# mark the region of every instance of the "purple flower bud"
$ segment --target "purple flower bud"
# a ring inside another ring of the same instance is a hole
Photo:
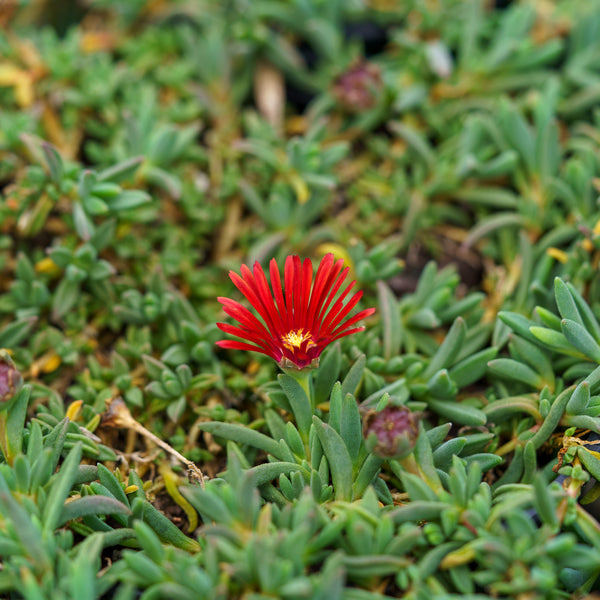
[[[333,94],[344,109],[351,113],[359,113],[372,108],[377,104],[382,93],[383,87],[383,81],[379,67],[376,65],[362,60],[355,63],[346,71],[339,76],[334,83],[333,88]]]
[[[385,458],[404,458],[413,450],[419,433],[417,420],[411,411],[404,406],[389,405],[379,411],[372,410],[365,414],[363,422],[363,433],[366,443],[367,449],[371,452]]]
[[[21,374],[16,368],[9,354],[4,350],[0,350],[0,403],[5,403],[14,397],[21,387],[23,382]]]

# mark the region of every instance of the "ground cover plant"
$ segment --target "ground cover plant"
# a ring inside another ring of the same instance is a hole
[[[268,599],[535,599],[592,598],[600,592],[600,103],[600,1],[588,0],[497,2],[478,0],[401,1],[241,0],[46,2],[0,2],[0,596],[12,599]]]

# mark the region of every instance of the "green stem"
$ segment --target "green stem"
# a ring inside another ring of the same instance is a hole
[[[288,398],[295,418],[297,427],[302,439],[306,446],[308,445],[309,433],[315,409],[309,370],[291,370],[285,370],[285,374],[279,376],[282,387]],[[294,393],[294,385],[290,385],[292,379],[298,386],[295,390],[301,389],[303,393]]]
[[[421,479],[437,494],[439,494],[444,491],[443,487],[439,481],[431,477],[422,469],[420,467],[413,453],[412,453],[407,456],[396,461],[408,472],[417,476]]]
[[[311,377],[311,370],[304,370],[300,371],[297,371],[295,377],[298,382],[306,394],[306,395],[309,400],[311,408],[311,412],[314,414],[315,409],[315,405],[314,396],[312,392]]]
[[[7,463],[12,464],[12,458],[10,455],[7,437],[6,432],[7,410],[2,410],[4,411],[0,411],[0,448],[2,452]]]

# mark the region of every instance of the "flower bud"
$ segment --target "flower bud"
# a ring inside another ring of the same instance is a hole
[[[365,439],[367,449],[371,452],[385,458],[394,458],[398,459],[406,457],[413,450],[419,433],[417,420],[411,411],[404,406],[389,405],[379,411],[372,410],[365,414],[363,422],[363,435]]]
[[[383,91],[383,82],[380,69],[377,65],[363,61],[358,61],[336,79],[333,86],[333,94],[344,109],[351,113],[360,113],[376,106]]]
[[[0,408],[3,408],[5,404],[9,402],[18,392],[22,386],[23,380],[21,374],[16,368],[10,356],[6,350],[0,350]]]

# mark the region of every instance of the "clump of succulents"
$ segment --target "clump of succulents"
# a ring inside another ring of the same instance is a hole
[[[0,593],[10,600],[176,598],[384,599],[589,598],[600,590],[600,277],[599,5],[581,1],[491,3],[484,0],[386,3],[301,1],[71,2],[65,11],[48,2],[0,4]]]

